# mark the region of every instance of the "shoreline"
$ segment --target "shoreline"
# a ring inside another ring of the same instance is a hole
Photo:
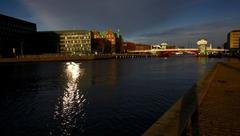
[[[1,58],[0,56],[0,63],[13,63],[32,62],[54,62],[77,61],[86,61],[99,60],[116,59],[120,59],[137,58],[143,58],[162,57],[171,57],[169,56],[160,55],[142,54],[108,54],[94,55],[74,56],[67,55],[51,54],[45,54],[43,55],[30,55],[18,56],[10,58]],[[222,57],[225,58],[227,57]],[[212,58],[214,58],[213,56]]]
[[[111,54],[101,55],[93,55],[79,56],[75,56],[59,55],[55,55],[49,54],[51,55],[33,55],[19,56],[11,58],[0,58],[0,63],[8,63],[33,62],[47,62],[70,61],[85,61],[98,60],[115,59],[121,59],[132,58],[149,57],[162,57],[160,56],[151,55],[145,54],[117,54],[109,55]]]
[[[197,131],[207,134],[205,131],[206,122],[211,122],[215,121],[214,115],[208,118],[205,122],[201,120],[201,127],[195,123],[199,123],[199,120],[195,120],[197,119],[206,117],[208,116],[199,116],[199,111],[207,108],[206,114],[209,115],[211,110],[208,110],[218,107],[222,109],[226,108],[230,108],[234,109],[234,106],[229,105],[229,101],[232,102],[231,100],[236,95],[225,95],[230,93],[225,90],[232,86],[232,92],[238,92],[240,85],[239,87],[237,83],[239,78],[240,63],[238,59],[233,61],[221,62],[216,64],[213,68],[204,74],[190,90],[189,90],[174,104],[155,122],[143,133],[143,136],[156,136],[161,135],[165,136],[171,135],[169,136],[187,135],[191,133],[195,133]],[[222,104],[206,106],[203,108],[201,108],[203,104],[207,99],[211,103],[218,103],[218,99],[213,100],[208,98],[215,98],[220,94],[221,97],[217,98],[224,98],[223,103],[226,103],[225,107],[220,105]],[[225,86],[223,87],[219,86],[221,83],[228,83],[228,86],[226,88],[226,84],[222,84]],[[224,118],[220,118],[224,125],[228,120],[224,120]],[[225,71],[231,72],[231,76],[228,74],[218,74],[221,73],[226,73]],[[212,97],[207,96],[211,90]],[[230,128],[226,125],[223,127],[228,129]],[[239,110],[237,109],[234,111],[239,112]],[[231,81],[235,78],[235,82]],[[218,125],[214,125],[216,126],[211,127],[218,127]]]

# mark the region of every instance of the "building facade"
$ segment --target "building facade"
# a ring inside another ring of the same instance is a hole
[[[99,32],[99,31],[94,30],[90,32],[92,32],[92,38],[95,39],[100,39],[105,38],[104,33]]]
[[[29,48],[34,45],[33,40],[33,36],[36,32],[36,24],[32,23],[22,20],[0,14],[0,56],[3,57],[12,57],[17,55],[21,55],[25,54],[25,51],[28,51]]]
[[[91,53],[91,32],[86,30],[79,30],[75,31],[59,31],[55,32],[59,35],[60,41],[60,53],[63,54],[78,55],[87,54]]]
[[[115,33],[110,29],[104,32],[100,32],[95,30],[92,31],[93,43],[93,50],[98,52],[105,53],[112,53],[119,52],[117,53],[121,52],[122,37],[121,36],[119,32],[119,34]]]
[[[38,32],[38,36],[39,42],[40,43],[39,48],[45,50],[45,53],[58,53],[66,55],[85,55],[91,53],[91,32],[86,30],[67,30],[65,31],[48,31]]]
[[[228,44],[227,48],[231,50],[231,49],[235,50],[233,49],[240,49],[240,30],[233,30],[235,31],[231,31],[229,34],[228,32]]]
[[[35,36],[35,40],[38,41],[35,45],[35,47],[33,53],[36,54],[43,54],[60,53],[60,38],[58,34],[56,32],[52,31],[47,31],[49,32],[37,32],[37,34]]]
[[[105,39],[111,42],[112,45],[116,45],[117,34],[115,33],[110,29],[105,32],[101,32],[94,30],[92,31],[93,37],[93,39]]]
[[[111,30],[107,30],[109,31],[106,31],[105,36],[106,39],[111,42],[111,52],[115,52],[116,48],[116,37],[117,37],[115,33]]]
[[[151,45],[146,44],[142,44],[131,42],[123,42],[122,49],[123,49],[123,53],[127,53],[128,51],[139,50],[150,50],[151,49]]]

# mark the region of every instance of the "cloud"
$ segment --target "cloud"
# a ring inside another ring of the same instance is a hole
[[[228,20],[213,22],[206,23],[193,25],[190,26],[178,27],[166,30],[162,32],[150,33],[141,34],[135,37],[137,38],[132,40],[137,41],[139,41],[148,43],[149,42],[151,43],[163,41],[172,41],[170,42],[176,41],[177,44],[182,45],[186,45],[188,42],[195,43],[198,39],[203,38],[210,40],[215,42],[218,46],[222,44],[226,41],[227,33],[234,29],[236,29],[240,28],[240,21],[236,23],[232,19],[228,19]]]
[[[175,40],[181,42],[183,41],[192,40],[198,37],[214,37],[211,35],[215,35],[216,40],[218,35],[221,40],[225,34],[227,29],[229,31],[235,27],[236,22],[239,23],[239,15],[240,9],[237,5],[240,3],[233,0],[229,0],[232,2],[227,2],[224,0],[148,0],[74,0],[19,0],[26,7],[31,10],[38,25],[39,30],[49,30],[72,29],[90,29],[105,30],[111,28],[114,30],[120,29],[125,39],[134,40],[139,42],[150,43],[160,40]],[[233,23],[228,24],[228,21],[232,21]],[[223,26],[227,24],[227,28]]]
[[[158,25],[162,23],[169,18],[176,13],[178,9],[185,6],[187,2],[192,0],[185,0],[185,2],[182,0],[176,2],[173,0],[166,0],[162,1],[156,0],[120,0],[87,0],[89,1],[81,0],[70,0],[66,1],[56,0],[22,0],[20,1],[27,6],[49,29],[62,28],[76,27],[83,28],[95,28],[105,29],[111,27],[115,29],[120,28],[128,34],[132,33]],[[175,2],[176,6],[172,6],[172,2]]]

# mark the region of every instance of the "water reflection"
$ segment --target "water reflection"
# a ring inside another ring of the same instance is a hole
[[[92,69],[93,74],[91,78],[91,84],[94,85],[102,85],[115,86],[117,84],[117,80],[119,76],[120,73],[117,73],[121,71],[118,71],[119,69],[117,61],[113,60],[108,60],[107,62],[103,63],[93,63],[93,67],[92,65],[93,71]]]
[[[79,63],[69,62],[68,61],[65,65],[66,85],[63,96],[58,100],[58,105],[57,103],[55,113],[53,118],[59,122],[59,128],[62,136],[63,135],[71,135],[71,133],[76,126],[77,122],[80,119],[78,118],[83,119],[85,115],[83,107],[86,100],[84,97],[84,94],[82,90],[79,90],[79,82],[81,78],[84,74],[84,69],[81,68]]]
[[[116,60],[87,61],[82,64],[74,63],[64,63],[60,62],[52,63],[37,63],[21,64],[17,63],[5,64],[0,64],[1,82],[0,108],[5,109],[1,111],[0,122],[1,133],[11,135],[52,135],[56,136],[67,135],[77,136],[82,135],[116,135],[114,136],[140,135],[161,115],[199,79],[202,75],[207,70],[217,62],[224,61],[224,59],[188,57],[172,57],[166,60],[159,58],[143,58]]]
[[[207,70],[208,68],[208,64],[207,66],[209,59],[206,57],[198,57],[198,62],[197,60],[198,64],[197,62],[198,66],[197,64],[197,69],[199,77],[204,74]]]

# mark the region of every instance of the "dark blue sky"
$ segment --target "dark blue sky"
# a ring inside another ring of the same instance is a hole
[[[30,21],[36,23],[39,31],[50,30],[75,29],[88,29],[105,30],[110,28],[116,31],[119,27],[123,35],[125,40],[127,40],[150,44],[164,42],[181,46],[195,46],[196,41],[201,38],[205,38],[213,43],[215,47],[223,44],[226,40],[227,33],[234,29],[240,29],[240,0],[0,0],[0,13]]]

